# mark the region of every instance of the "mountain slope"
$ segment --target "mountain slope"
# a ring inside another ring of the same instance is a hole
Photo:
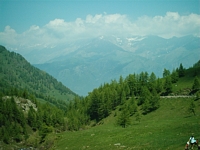
[[[54,148],[59,150],[66,149],[76,150],[77,149],[91,149],[99,150],[103,149],[105,150],[128,149],[136,149],[140,150],[147,149],[169,149],[178,150],[183,149],[187,141],[193,132],[196,139],[200,139],[199,134],[200,113],[200,109],[199,100],[194,102],[196,106],[196,117],[192,114],[188,113],[188,108],[192,100],[184,98],[177,98],[175,99],[162,99],[159,109],[149,114],[142,116],[140,122],[137,121],[135,115],[131,119],[131,125],[126,128],[123,128],[115,125],[116,119],[120,113],[120,111],[116,110],[108,117],[102,121],[103,123],[102,125],[98,125],[89,129],[75,132],[67,132],[59,134],[58,137],[60,137],[55,144]]]
[[[171,70],[177,68],[181,62],[185,68],[189,67],[199,60],[200,56],[200,44],[200,38],[192,36],[187,36],[179,38],[164,39],[156,36],[138,37],[127,38],[121,37],[102,37],[104,36],[90,40],[85,40],[82,44],[81,42],[77,42],[76,48],[72,52],[64,53],[60,56],[52,59],[45,63],[34,65],[37,67],[49,73],[68,87],[77,93],[81,95],[85,95],[93,89],[103,83],[119,77],[120,75],[125,76],[132,73],[139,73],[143,71],[147,71],[149,73],[154,72],[157,76],[162,77],[163,69],[164,68]],[[71,47],[75,47],[75,46],[70,45]]]
[[[2,46],[0,46],[0,91],[5,90],[11,88],[16,88],[21,90],[25,89],[26,90],[30,93],[32,93],[39,98],[47,99],[51,97],[51,99],[67,100],[71,100],[76,94],[59,82],[54,78],[45,72],[38,69],[34,67],[29,63],[20,55],[14,52],[10,52],[7,50]]]
[[[160,97],[158,101],[153,101],[159,97],[155,96],[162,93],[162,91],[156,94],[155,88],[159,91],[163,86],[163,91],[165,91],[165,84],[168,78],[172,78],[172,74],[169,76],[161,79],[153,80],[149,80],[149,82],[145,82],[144,74],[136,75],[130,75],[124,79],[120,77],[119,81],[111,81],[111,84],[107,83],[94,90],[84,99],[75,101],[71,106],[73,114],[72,125],[75,127],[80,124],[81,120],[83,123],[83,112],[90,113],[90,119],[94,119],[91,124],[92,128],[85,127],[85,123],[80,128],[76,128],[77,132],[67,132],[59,134],[58,137],[62,137],[56,141],[54,148],[59,149],[86,149],[114,149],[163,149],[173,149],[178,150],[184,148],[185,145],[190,135],[193,134],[197,140],[199,137],[200,109],[200,101],[199,97],[189,96],[191,90],[192,90],[194,81],[196,76],[200,77],[200,67],[199,69],[200,60],[193,67],[184,70],[184,76],[178,77],[178,82],[171,84],[172,90],[170,94],[177,95],[179,96]],[[152,111],[144,114],[144,110],[153,103],[157,105],[158,107]],[[118,126],[118,120],[124,118],[123,121],[127,123],[126,126]],[[199,91],[199,87],[195,94],[197,95]],[[131,95],[130,91],[137,93]],[[154,95],[150,101],[151,95],[152,93]],[[112,108],[117,103],[119,104],[116,107]],[[92,117],[101,118],[96,120]],[[149,87],[151,92],[147,92]],[[184,94],[188,96],[180,97]],[[80,129],[88,128],[85,130],[78,130]],[[123,95],[127,97],[124,100]],[[139,103],[143,100],[143,104]],[[162,80],[164,82],[157,82]],[[129,87],[127,89],[126,83]],[[69,114],[69,121],[71,116]],[[119,103],[116,101],[122,101]],[[139,90],[141,85],[141,90]]]

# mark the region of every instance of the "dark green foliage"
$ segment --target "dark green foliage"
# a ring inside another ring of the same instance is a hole
[[[171,79],[172,83],[176,83],[178,80],[179,76],[178,72],[174,70],[171,75]]]
[[[179,77],[183,77],[185,74],[185,69],[183,67],[182,63],[181,63],[178,69],[178,71]]]
[[[27,132],[25,126],[26,123],[24,114],[23,114],[22,110],[18,109],[13,97],[9,99],[4,99],[0,98],[1,100],[0,101],[1,105],[0,110],[0,136],[0,140],[2,140],[6,143],[8,144],[9,143],[11,139],[9,138],[13,137],[13,139],[17,142],[19,142],[23,140],[24,136],[26,133]]]
[[[66,113],[67,117],[67,126],[69,130],[78,130],[88,124],[90,120],[94,120],[98,123],[99,122],[106,117],[109,116],[112,111],[116,109],[116,107],[121,107],[121,113],[118,119],[118,123],[125,128],[128,123],[128,118],[122,118],[128,114],[129,117],[134,115],[138,110],[138,105],[141,105],[143,113],[146,114],[159,108],[159,99],[160,101],[159,95],[157,91],[162,92],[162,83],[160,79],[157,79],[154,73],[151,73],[150,78],[147,72],[142,72],[139,76],[134,74],[128,76],[124,79],[121,75],[118,82],[115,80],[111,81],[111,83],[107,83],[95,89],[84,98],[80,99],[75,98],[72,103],[71,101],[68,105]],[[128,98],[129,100],[127,104]]]
[[[157,93],[158,93],[162,92],[163,88],[163,84],[161,79],[159,77],[156,82],[156,89]]]
[[[200,89],[200,82],[197,76],[196,76],[193,83],[192,90],[196,91]]]
[[[5,93],[2,93],[2,97],[0,99],[0,142],[1,140],[5,143],[8,144],[14,140],[16,142],[20,142],[26,140],[27,140],[28,136],[27,130],[27,126],[29,126],[32,128],[32,132],[39,130],[41,137],[42,141],[43,141],[47,134],[50,133],[49,129],[53,130],[53,129],[61,131],[65,129],[64,115],[63,111],[53,106],[48,103],[42,105],[35,100],[31,101],[36,103],[37,104],[37,108],[33,108],[32,106],[29,107],[29,111],[27,112],[25,111],[23,112],[21,107],[19,106],[22,104],[18,105],[17,105],[15,101],[18,100],[18,103],[25,103],[28,101],[25,99],[19,100],[19,98],[14,96],[10,97],[4,96]],[[26,93],[25,91],[26,95],[30,95],[27,91]],[[18,91],[16,90],[10,90],[13,91]],[[44,128],[42,127],[45,126]],[[45,129],[47,128],[48,130]]]
[[[165,90],[165,95],[167,95],[171,93],[172,93],[172,84],[171,77],[169,76],[165,78],[164,88]]]
[[[198,62],[193,65],[193,68],[199,68],[200,66],[200,59]]]
[[[148,87],[144,87],[142,90],[142,92],[139,99],[138,104],[141,105],[142,105],[143,114],[146,114],[157,109],[158,107],[159,109],[159,99],[160,99],[155,89],[151,92],[146,88]]]
[[[136,117],[136,121],[140,122],[142,117],[142,115],[138,109],[137,109],[135,117]]]
[[[53,130],[53,128],[48,126],[44,124],[42,124],[41,128],[40,126],[39,134],[41,137],[41,142],[45,141],[44,140],[47,135],[48,134],[52,132]]]
[[[117,119],[117,124],[123,127],[124,128],[129,125],[130,125],[130,114],[128,110],[126,105],[123,105],[121,109],[121,111]]]
[[[133,97],[131,97],[128,104],[128,109],[131,117],[132,116],[137,112],[138,107],[136,99]]]
[[[163,74],[163,78],[164,78],[170,75],[170,71],[166,69],[164,69]]]
[[[2,91],[8,95],[12,95],[19,96],[25,98],[30,98],[31,95],[33,95],[38,98],[41,98],[63,109],[67,108],[66,107],[66,101],[72,99],[76,94],[71,91],[70,89],[66,88],[63,84],[59,82],[54,78],[48,74],[34,67],[29,63],[20,55],[14,52],[10,52],[7,50],[2,46],[0,46],[0,91]],[[57,99],[62,99],[62,101],[61,101]],[[29,96],[28,93],[31,93]]]
[[[193,115],[196,115],[196,109],[195,111],[196,107],[194,101],[192,100],[190,104],[188,109],[189,113],[193,113]]]
[[[76,131],[80,129],[80,128],[84,128],[85,125],[88,124],[90,117],[87,115],[88,111],[88,100],[86,99],[80,99],[77,97],[75,97],[74,101],[69,103],[66,116],[67,116],[67,126],[68,130],[76,130]]]
[[[29,112],[28,113],[27,121],[30,127],[32,127],[33,130],[36,130],[37,126],[37,121],[36,112],[31,105]]]

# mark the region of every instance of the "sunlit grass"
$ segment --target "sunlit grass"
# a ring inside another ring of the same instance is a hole
[[[170,149],[176,150],[184,149],[185,144],[193,132],[195,137],[196,138],[200,138],[198,133],[200,132],[200,100],[195,101],[196,107],[196,116],[190,114],[187,110],[192,99],[178,99],[162,99],[161,103],[161,107],[156,111],[142,117],[141,122],[136,122],[134,115],[131,119],[132,123],[129,127],[125,128],[120,127],[115,125],[116,118],[113,114],[104,120],[104,124],[85,130],[74,132],[67,132],[58,134],[59,137],[55,144],[54,149],[68,149],[73,150],[86,149],[97,150],[104,149],[108,150],[123,149],[145,149],[149,150]]]

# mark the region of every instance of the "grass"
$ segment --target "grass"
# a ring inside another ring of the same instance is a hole
[[[173,84],[173,92],[180,95],[182,94],[183,96],[184,94],[187,95],[192,91],[190,91],[193,85],[195,76],[197,76],[200,80],[200,67],[196,68],[190,68],[186,70],[185,75],[184,77],[179,78],[178,82]]]
[[[121,128],[120,126],[116,126],[115,123],[116,117],[114,117],[114,111],[108,118],[104,119],[104,124],[93,127],[89,129],[75,132],[70,132],[68,131],[63,133],[57,134],[57,141],[56,141],[53,149],[60,150],[68,149],[73,150],[80,150],[84,149],[93,150],[103,150],[101,149],[110,150],[123,149],[130,150],[135,149],[140,150],[159,150],[170,149],[177,150],[184,149],[184,147],[191,134],[194,134],[194,137],[200,139],[200,127],[200,100],[195,101],[196,109],[196,116],[190,114],[187,110],[192,99],[180,98],[175,99],[161,99],[161,107],[157,110],[153,112],[142,117],[141,122],[136,122],[134,115],[131,119],[132,123],[129,127],[125,128]]]

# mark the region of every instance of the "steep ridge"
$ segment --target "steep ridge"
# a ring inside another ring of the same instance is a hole
[[[60,82],[59,82],[54,78],[47,73],[38,69],[38,68],[34,67],[24,59],[21,55],[14,52],[9,52],[5,47],[1,46],[0,47],[0,89],[1,91],[12,88],[15,88],[19,90],[24,90],[34,94],[37,98],[47,99],[62,100],[66,101],[69,100],[73,99],[76,94],[66,87]]]

